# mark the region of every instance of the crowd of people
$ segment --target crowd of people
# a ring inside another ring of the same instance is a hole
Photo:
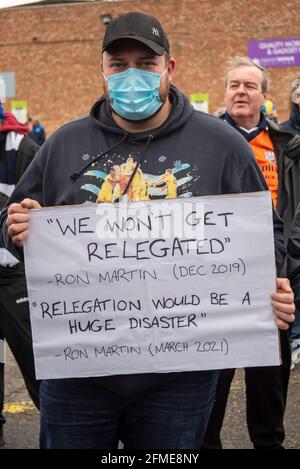
[[[271,301],[275,321],[280,333],[281,365],[245,368],[248,431],[254,448],[267,449],[283,448],[285,435],[283,419],[286,406],[290,370],[300,359],[300,77],[294,80],[291,91],[291,113],[288,121],[278,124],[275,109],[268,101],[269,81],[266,70],[246,57],[234,57],[229,61],[225,76],[225,107],[216,117],[194,110],[186,97],[172,82],[176,64],[164,29],[155,17],[136,12],[122,15],[112,20],[106,28],[102,46],[102,70],[103,96],[93,105],[90,115],[69,123],[45,140],[44,129],[36,119],[31,122],[31,128],[18,123],[12,115],[0,108],[0,184],[1,206],[0,282],[0,336],[7,341],[23,374],[26,386],[34,403],[41,411],[40,448],[116,448],[120,440],[126,449],[135,448],[214,449],[223,447],[220,436],[234,369],[168,373],[149,373],[88,378],[45,379],[40,383],[35,378],[29,310],[24,269],[23,245],[29,233],[30,209],[53,206],[81,204],[87,201],[113,203],[124,199],[131,201],[197,196],[253,192],[269,190],[272,196],[277,282]],[[178,185],[175,168],[169,167],[168,154],[175,161],[192,168],[194,175]],[[105,175],[95,194],[82,189],[82,181],[97,174]],[[3,443],[4,364],[0,366],[0,429]],[[82,155],[97,155],[83,162]]]

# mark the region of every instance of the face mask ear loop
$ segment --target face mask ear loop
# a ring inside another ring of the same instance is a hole
[[[160,76],[160,80],[161,79],[168,69],[168,65],[166,68]]]

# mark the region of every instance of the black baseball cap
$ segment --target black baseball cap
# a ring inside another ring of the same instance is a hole
[[[120,39],[130,38],[138,41],[146,45],[156,54],[161,56],[165,51],[169,52],[169,42],[167,36],[160,23],[155,17],[138,12],[133,12],[124,14],[114,19],[107,24],[102,46],[102,53],[114,42]]]

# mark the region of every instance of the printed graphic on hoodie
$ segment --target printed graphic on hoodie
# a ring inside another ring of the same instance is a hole
[[[157,165],[158,174],[150,174],[142,170],[143,166],[138,168],[125,195],[127,201],[145,201],[155,199],[173,199],[177,197],[189,197],[193,194],[187,190],[188,184],[193,178],[187,171],[191,166],[186,163],[184,164],[179,161],[172,162],[172,167],[166,167],[167,163],[167,157],[161,154],[158,158],[159,164],[164,167],[162,170]],[[92,164],[91,168],[84,173],[84,177],[88,177],[89,180],[94,179],[94,183],[87,183],[81,186],[81,189],[90,193],[89,199],[98,203],[113,203],[121,197],[125,190],[134,171],[137,162],[133,155],[129,154],[125,159],[119,155],[108,159],[104,162],[102,170],[99,163]]]

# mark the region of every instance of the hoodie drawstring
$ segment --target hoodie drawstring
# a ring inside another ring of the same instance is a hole
[[[153,135],[149,135],[145,145],[139,157],[135,167],[131,175],[124,191],[122,192],[121,197],[125,195],[126,194],[135,175],[137,171],[141,164],[143,158],[149,145],[153,139]],[[115,203],[120,201],[120,197],[119,197],[113,202]]]
[[[110,152],[123,143],[126,139],[128,135],[129,134],[125,133],[120,140],[109,148],[102,152],[98,155],[92,160],[85,164],[79,171],[75,172],[69,176],[71,180],[76,181],[89,166],[93,163],[98,160],[104,155]]]

